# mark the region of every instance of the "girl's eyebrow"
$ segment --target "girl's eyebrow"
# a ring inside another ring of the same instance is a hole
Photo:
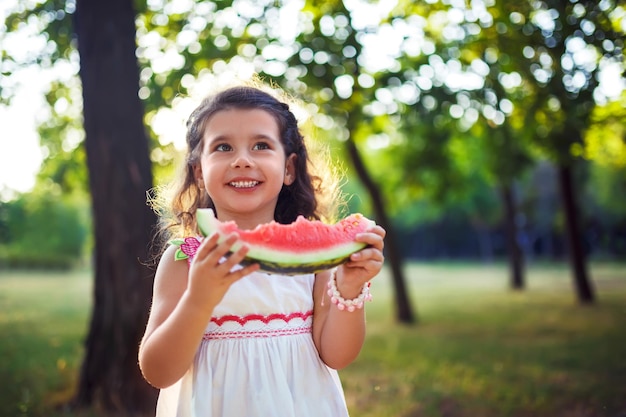
[[[273,135],[269,135],[262,133],[257,133],[252,136],[249,140],[264,140],[277,143],[281,143],[280,138],[274,137]],[[218,142],[224,142],[230,140],[231,136],[227,134],[220,134],[209,138],[207,144],[211,145]]]
[[[208,145],[211,145],[218,142],[223,142],[228,140],[228,136],[226,135],[216,135],[218,136],[210,137],[209,136],[209,140],[207,142]]]
[[[266,140],[268,141],[280,143],[280,138],[277,138],[271,135],[268,135],[261,133],[254,135],[252,139],[257,140]]]

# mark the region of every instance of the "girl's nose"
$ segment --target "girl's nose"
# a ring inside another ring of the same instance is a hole
[[[244,152],[238,152],[235,156],[231,164],[232,168],[241,168],[252,167],[253,163],[252,159],[248,153]]]

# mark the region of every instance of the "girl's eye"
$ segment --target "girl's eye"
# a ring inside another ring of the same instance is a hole
[[[269,145],[267,143],[263,142],[259,142],[254,145],[253,150],[259,150],[270,149]]]
[[[230,145],[226,144],[219,144],[215,146],[214,150],[220,152],[226,152],[231,150],[232,149]]]

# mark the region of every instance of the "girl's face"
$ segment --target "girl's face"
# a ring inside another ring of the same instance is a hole
[[[252,228],[259,224],[273,220],[279,193],[284,185],[290,185],[295,179],[295,153],[286,158],[284,148],[280,139],[279,129],[275,119],[269,112],[258,109],[230,109],[214,113],[205,125],[200,162],[194,168],[196,179],[200,187],[206,189],[215,206],[218,217],[221,221],[235,220],[240,228]]]

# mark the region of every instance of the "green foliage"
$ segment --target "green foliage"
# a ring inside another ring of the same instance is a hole
[[[41,190],[22,195],[12,201],[0,203],[0,267],[43,268],[61,268],[65,269],[78,265],[84,261],[86,244],[89,232],[89,209],[85,198],[79,198],[74,195],[62,195],[58,190],[54,192],[56,185],[52,185],[47,191]]]
[[[501,87],[493,89],[499,100],[506,99],[512,101],[519,115],[513,116],[518,131],[538,149],[559,164],[569,164],[579,156],[584,131],[589,126],[591,113],[595,105],[599,74],[602,64],[612,61],[623,61],[623,31],[615,30],[610,17],[617,6],[614,1],[598,2],[563,2],[549,0],[533,2],[497,2],[489,10],[495,21],[487,31],[500,40],[492,63],[488,54],[483,55],[485,60],[492,68],[502,66],[500,71],[491,75],[491,85]],[[507,74],[519,77],[519,83],[505,82]],[[580,50],[585,50],[586,58],[581,57]]]
[[[590,202],[594,202],[597,207],[596,210],[603,214],[599,216],[609,227],[620,222],[626,222],[626,207],[623,196],[626,196],[626,168],[618,170],[609,168],[607,165],[594,164],[590,168],[590,177],[586,192]]]
[[[234,1],[155,2],[136,1],[139,76],[139,94],[146,108],[145,122],[151,136],[151,158],[157,183],[171,176],[178,153],[172,143],[161,143],[152,128],[155,114],[193,94],[193,86],[214,83],[219,76],[250,64],[258,73],[301,98],[322,116],[316,123],[339,160],[347,157],[340,149],[348,134],[355,141],[368,169],[388,203],[387,209],[408,227],[439,219],[452,212],[491,224],[499,220],[499,205],[494,190],[502,184],[521,183],[532,164],[547,157],[558,162],[570,162],[581,157],[593,160],[588,196],[617,216],[621,216],[618,199],[610,197],[623,191],[624,134],[623,99],[594,109],[600,69],[605,62],[623,62],[623,13],[614,0],[599,2],[558,2],[553,0],[510,2],[399,1],[377,25],[357,26],[351,4],[339,1],[305,1],[293,41],[278,30],[281,10],[291,3],[267,0],[246,8]],[[46,157],[39,182],[54,181],[67,193],[88,188],[80,120],[80,85],[75,82],[54,82],[47,93],[51,117],[39,128]],[[19,6],[6,20],[7,31],[19,31],[25,21],[36,19],[50,46],[39,56],[31,55],[30,62],[16,62],[3,51],[3,75],[31,63],[47,68],[57,62],[76,62],[76,49],[71,26],[75,1],[52,0]],[[365,65],[368,35],[385,30],[404,34],[404,41],[395,55],[386,56],[390,66],[373,70]],[[349,203],[359,211],[371,212],[368,198],[349,164],[347,191],[359,194]]]
[[[624,91],[618,100],[611,101],[601,106],[597,106],[594,110],[591,116],[591,123],[586,133],[585,137],[584,150],[577,149],[586,158],[607,169],[612,169],[624,171],[626,168],[626,91]]]
[[[72,78],[73,82],[63,83],[56,81],[51,83],[50,90],[46,95],[46,100],[49,105],[50,115],[37,127],[41,146],[45,157],[36,181],[42,186],[50,182],[59,185],[63,194],[71,194],[76,192],[85,193],[89,190],[87,169],[86,154],[83,144],[84,138],[84,132],[82,128],[82,103],[81,90],[77,80]]]

